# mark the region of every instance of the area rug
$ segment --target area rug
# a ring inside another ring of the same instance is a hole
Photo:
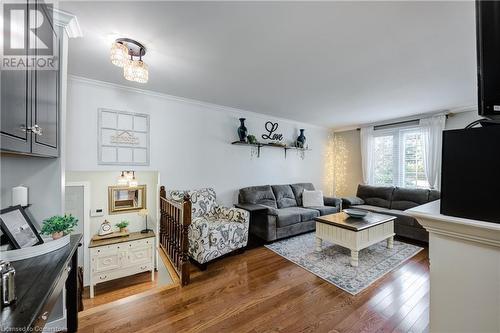
[[[300,266],[319,277],[354,295],[360,292],[381,277],[391,271],[423,249],[423,248],[394,240],[393,249],[387,249],[385,241],[373,245],[359,252],[359,267],[350,266],[350,250],[327,242],[323,241],[322,251],[315,252],[315,233],[313,232],[269,244],[264,246],[283,257]]]

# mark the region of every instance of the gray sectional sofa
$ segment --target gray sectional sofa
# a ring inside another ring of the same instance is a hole
[[[314,219],[319,216],[340,212],[342,200],[330,197],[324,197],[324,205],[313,207],[302,207],[302,193],[304,189],[309,190],[314,190],[313,184],[309,183],[298,183],[300,184],[282,185],[271,185],[247,187],[239,190],[238,207],[249,211],[251,216],[249,233],[266,241],[270,241],[298,234],[315,230],[315,223]]]
[[[435,190],[417,189],[411,189],[395,187],[379,187],[364,185],[359,185],[357,191],[356,197],[342,198],[342,206],[344,209],[349,207],[362,209],[398,217],[396,218],[394,227],[396,235],[425,242],[428,242],[428,232],[418,223],[416,219],[405,213],[405,210],[436,200],[440,199],[440,192]]]

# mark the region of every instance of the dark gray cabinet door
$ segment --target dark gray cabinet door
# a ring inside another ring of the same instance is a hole
[[[40,69],[33,72],[34,78],[32,92],[32,124],[38,128],[39,134],[32,133],[32,145],[31,149],[33,154],[49,156],[58,156],[59,122],[59,70],[60,54],[57,30],[52,25],[55,55],[55,69]],[[43,18],[49,20],[47,16]]]
[[[58,149],[59,95],[59,71],[52,71],[44,70],[35,72],[34,97],[32,100],[33,106],[32,122],[33,126],[38,126],[40,133],[32,135],[32,153],[36,154],[52,156],[58,156]]]
[[[28,71],[22,70],[2,70],[0,74],[1,76],[1,137],[0,141],[2,150],[15,152],[28,153],[31,151],[31,133],[25,130],[31,125],[31,113],[28,96],[29,82],[29,75]]]
[[[54,37],[50,47],[38,45],[40,39],[36,38],[29,40],[30,33],[25,36],[25,53],[27,57],[36,57],[37,61],[52,58],[55,66],[51,69],[46,66],[40,69],[18,70],[4,70],[0,71],[1,109],[1,130],[0,147],[2,151],[31,154],[41,156],[58,157],[59,151],[60,73],[59,69],[60,57],[60,45],[58,36],[63,34],[54,25],[51,8],[44,5],[44,0],[38,0],[34,2],[26,2],[27,9],[36,10],[44,16],[34,15],[26,15],[25,21],[42,19],[47,29],[42,29],[45,37]],[[40,26],[43,22],[35,22],[34,26]],[[34,63],[28,58],[28,63]]]
[[[29,101],[29,72],[22,68],[17,70],[7,68],[0,71],[0,111],[1,117],[0,122],[1,126],[0,133],[0,148],[4,151],[27,153],[31,152],[31,133],[27,130],[31,123],[31,111]],[[27,59],[28,45],[27,37],[24,41],[24,49],[19,50],[23,56]],[[24,20],[28,20],[28,16],[25,12]],[[26,2],[26,10],[28,5]]]

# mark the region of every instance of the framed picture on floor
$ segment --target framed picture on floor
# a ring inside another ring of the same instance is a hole
[[[43,240],[24,210],[22,206],[18,205],[4,209],[0,211],[0,225],[2,232],[6,234],[10,242],[15,249],[30,247],[34,245],[42,244]]]

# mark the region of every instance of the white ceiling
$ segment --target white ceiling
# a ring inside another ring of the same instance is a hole
[[[476,104],[476,78],[474,2],[272,2],[116,2],[68,2],[62,4],[62,8],[77,15],[85,37],[70,42],[69,70],[71,74],[261,113],[337,128]],[[146,85],[136,84],[125,80],[120,70],[109,62],[110,42],[117,37],[130,37],[145,43],[149,50],[144,59],[149,65],[150,79]]]

